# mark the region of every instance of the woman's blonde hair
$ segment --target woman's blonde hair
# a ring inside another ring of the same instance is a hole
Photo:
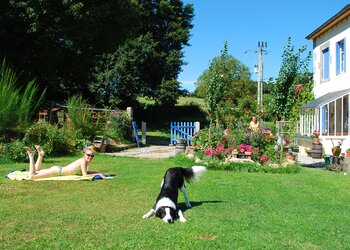
[[[95,152],[94,146],[90,145],[91,146],[87,146],[84,150],[84,152],[88,151],[92,151]]]

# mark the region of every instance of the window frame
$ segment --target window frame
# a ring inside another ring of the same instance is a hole
[[[342,74],[346,72],[346,42],[345,38],[336,43],[336,75],[338,75]]]
[[[328,81],[330,78],[330,50],[329,46],[322,48],[321,52],[322,54],[322,67],[321,80],[324,81]]]

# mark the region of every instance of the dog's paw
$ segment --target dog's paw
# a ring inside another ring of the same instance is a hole
[[[180,222],[185,223],[186,222],[186,218],[182,217],[179,218]]]
[[[154,214],[155,214],[155,210],[151,209],[149,212],[142,216],[144,217],[141,218],[146,219],[150,217]]]
[[[143,219],[147,219],[151,217],[153,215],[149,213],[146,214],[142,216]]]

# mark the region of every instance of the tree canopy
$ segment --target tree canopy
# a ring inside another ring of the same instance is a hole
[[[256,92],[256,87],[251,79],[250,80],[251,75],[249,71],[249,68],[231,55],[228,54],[227,49],[227,43],[225,42],[223,50],[220,56],[213,58],[208,69],[204,71],[197,81],[196,86],[196,91],[197,96],[205,98],[207,96],[207,92],[210,86],[214,86],[216,88],[213,84],[215,82],[220,82],[224,83],[221,89],[217,91],[220,92],[220,99],[229,97],[236,106],[242,96],[254,96]]]
[[[299,112],[298,110],[301,105],[313,99],[312,88],[312,73],[309,72],[308,67],[309,63],[311,60],[311,53],[304,54],[307,50],[306,45],[295,51],[295,47],[291,43],[291,39],[289,37],[282,56],[282,64],[272,92],[273,98],[271,111],[278,119],[282,119],[289,120],[287,119],[298,120],[296,116]]]
[[[1,13],[0,18],[0,57],[5,58],[14,65],[22,78],[29,79],[36,78],[42,90],[47,86],[47,97],[61,99],[73,95],[81,95],[85,98],[108,105],[121,105],[134,100],[136,95],[145,95],[153,98],[157,98],[163,86],[178,91],[179,85],[175,80],[181,70],[183,55],[182,49],[187,46],[190,35],[189,31],[192,27],[193,9],[192,5],[185,5],[179,0],[36,0],[28,1],[13,0],[0,2]],[[169,98],[166,94],[158,102],[169,102]]]

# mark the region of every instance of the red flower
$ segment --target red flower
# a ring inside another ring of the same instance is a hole
[[[285,141],[287,145],[290,144],[290,139],[289,138],[285,138]]]
[[[252,152],[252,149],[250,145],[247,145],[241,144],[237,147],[239,148],[241,153],[248,152]]]

